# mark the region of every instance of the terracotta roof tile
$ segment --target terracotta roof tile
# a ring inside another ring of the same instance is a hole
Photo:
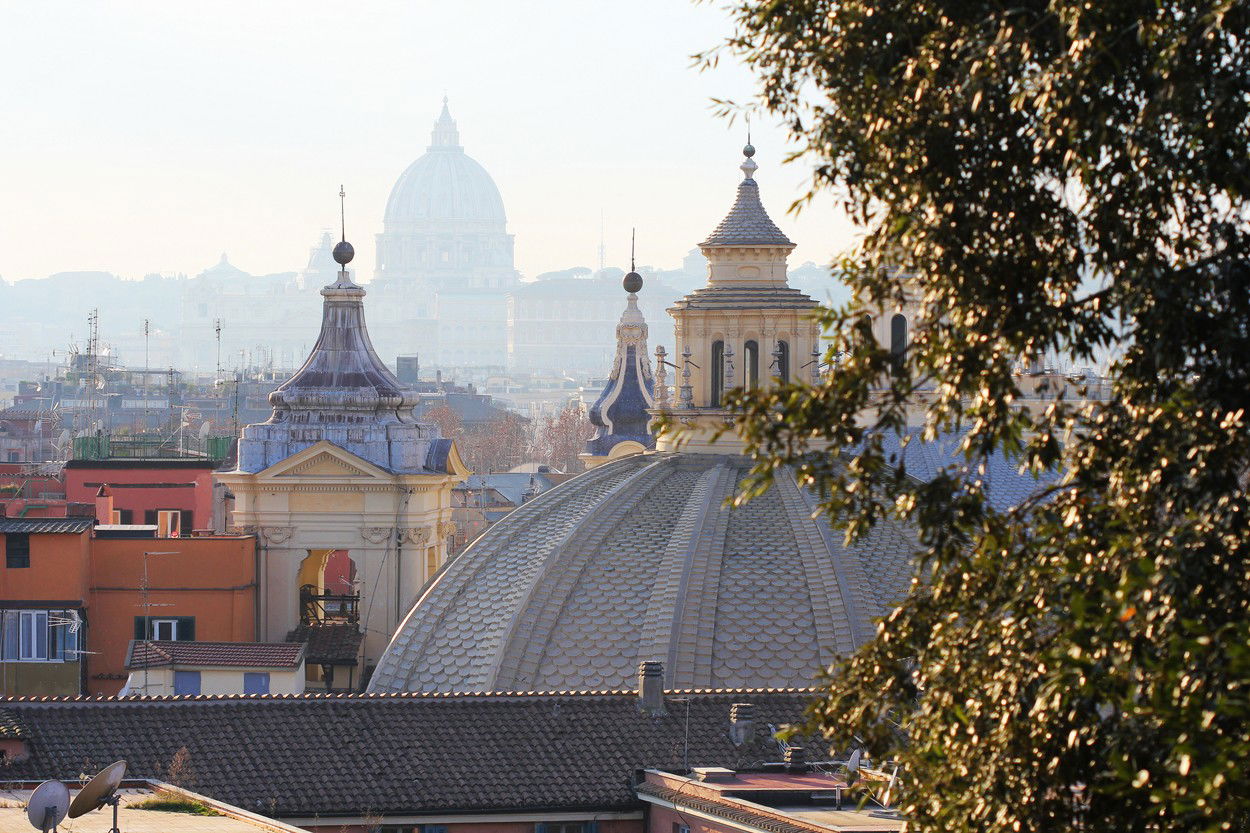
[[[130,669],[179,665],[244,667],[297,668],[303,658],[304,646],[297,642],[267,643],[241,642],[210,642],[158,640],[146,641],[132,640],[129,645],[126,667]]]
[[[26,730],[15,713],[8,709],[0,709],[0,739],[16,739],[23,738],[27,736]]]
[[[91,528],[94,522],[93,518],[28,518],[24,519],[10,518],[0,518],[0,534],[18,533],[37,534],[57,534],[70,533],[79,534]]]
[[[356,662],[363,635],[356,625],[341,623],[328,623],[324,624],[302,624],[287,634],[286,641],[290,643],[307,643],[306,659],[310,664],[352,664]]]

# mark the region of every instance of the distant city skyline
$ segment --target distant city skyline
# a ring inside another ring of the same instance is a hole
[[[354,266],[361,280],[374,276],[374,247],[387,197],[399,174],[424,151],[446,92],[466,151],[487,169],[499,185],[516,245],[516,266],[526,278],[575,265],[597,267],[602,215],[608,266],[628,266],[630,227],[638,227],[638,262],[671,269],[716,224],[732,196],[746,127],[713,116],[711,98],[748,99],[754,86],[747,71],[727,63],[705,74],[691,68],[689,55],[722,42],[730,27],[721,7],[646,0],[628,5],[561,0],[534,6],[506,3],[248,4],[230,1],[201,8],[142,1],[100,5],[53,2],[9,7],[0,36],[0,67],[9,81],[1,167],[9,213],[0,229],[0,276],[9,282],[67,271],[104,270],[134,279],[153,272],[197,274],[226,252],[234,265],[255,274],[300,270],[323,229],[337,229],[339,184],[347,190],[347,234],[357,250]],[[808,177],[800,162],[785,166],[784,130],[758,118],[752,129],[763,199],[797,246],[790,263],[826,262],[853,242],[853,229],[830,199],[795,216],[783,214]]]

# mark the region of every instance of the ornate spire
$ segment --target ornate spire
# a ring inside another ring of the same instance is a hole
[[[320,440],[326,440],[391,472],[420,472],[430,468],[429,455],[439,442],[436,429],[419,425],[411,409],[420,401],[417,393],[405,389],[374,351],[366,327],[363,308],[364,289],[353,282],[346,266],[354,257],[353,247],[345,239],[345,216],[341,217],[341,239],[332,252],[340,268],[336,280],[321,290],[324,301],[320,334],[304,365],[268,397],[274,411],[266,423],[246,427],[240,445],[239,470],[258,471]]]
[[[596,427],[595,435],[585,444],[586,456],[605,457],[621,442],[632,441],[653,449],[655,440],[649,431],[650,416],[646,411],[654,406],[654,385],[647,348],[648,327],[637,303],[637,292],[643,287],[643,279],[632,267],[631,251],[631,271],[623,278],[623,286],[627,293],[627,305],[616,328],[617,342],[616,354],[608,383],[590,410],[589,419]]]
[[[738,187],[736,200],[729,212],[707,239],[701,243],[700,247],[733,246],[782,246],[793,248],[793,244],[769,217],[760,200],[758,186],[754,179],[754,174],[758,167],[753,158],[756,149],[749,142],[743,149],[744,160],[740,167],[745,177]]]
[[[441,149],[461,149],[456,122],[452,118],[449,111],[447,96],[444,96],[442,110],[439,118],[435,123],[431,136],[430,150]]]

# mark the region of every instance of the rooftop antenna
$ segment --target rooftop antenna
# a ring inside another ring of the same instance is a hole
[[[602,271],[606,266],[606,247],[604,231],[604,213],[601,208],[601,219],[600,240],[598,248],[599,271]]]
[[[636,231],[636,227],[631,228],[631,248],[630,271],[632,272],[636,271],[635,266],[635,253]]]
[[[70,805],[69,789],[61,782],[54,779],[42,783],[33,792],[27,804],[27,815],[31,825],[44,833],[56,830],[58,825],[67,815]]]
[[[152,622],[151,607],[171,607],[172,603],[155,603],[151,601],[150,595],[149,564],[148,560],[150,556],[178,555],[179,551],[144,551],[143,556],[143,571],[140,584],[141,598],[140,607],[144,608],[144,639],[145,657],[150,658],[152,637]],[[143,696],[148,696],[149,690],[149,661],[145,661],[143,681]]]
[[[148,377],[150,366],[150,320],[145,318],[143,327],[145,343],[145,356],[142,388],[144,404],[144,419],[143,430],[148,431],[150,422],[149,415],[150,408],[148,386],[149,382]]]
[[[342,184],[341,184],[339,193],[341,206],[341,241],[345,241],[345,190]]]
[[[77,818],[106,805],[111,805],[113,809],[113,823],[108,833],[120,833],[117,816],[120,797],[117,791],[126,772],[126,762],[122,760],[114,763],[97,773],[78,793],[68,807],[68,818]]]
[[[222,327],[220,318],[214,319],[214,327],[216,343],[216,373],[220,376],[222,368],[221,363],[221,333]]]

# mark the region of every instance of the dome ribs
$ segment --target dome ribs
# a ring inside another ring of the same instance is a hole
[[[693,558],[703,529],[714,509],[712,497],[724,472],[717,468],[701,473],[682,510],[661,560],[656,581],[649,598],[638,651],[638,661],[663,659],[670,685],[677,686],[676,678],[675,633],[680,619]]]
[[[686,452],[651,452],[607,462],[522,505],[497,523],[451,563],[404,622],[371,680],[370,691],[590,690],[632,688],[639,660],[664,660],[668,689],[789,687],[810,685],[815,672],[837,652],[850,651],[871,633],[872,622],[909,588],[915,531],[892,520],[850,548],[823,518],[812,519],[812,506],[787,469],[771,490],[739,507],[726,506],[751,464],[744,456]]]
[[[712,659],[718,607],[720,599],[720,581],[731,513],[723,509],[724,502],[734,494],[741,473],[733,462],[736,458],[723,458],[712,471],[713,479],[710,484],[707,506],[709,510],[696,533],[673,618],[669,652],[672,685],[683,687],[704,687],[712,685]]]
[[[520,607],[511,627],[507,647],[500,657],[492,682],[497,686],[509,686],[519,677],[538,684],[540,665],[561,614],[587,566],[588,562],[607,536],[630,514],[636,511],[639,506],[670,473],[654,459],[616,485],[602,501],[601,509],[582,518],[566,535],[555,550],[559,555],[546,561],[538,581]],[[617,634],[601,634],[609,640]]]
[[[804,495],[792,478],[779,479],[775,487],[786,506],[810,593],[822,667],[830,665],[838,655],[848,655],[860,644],[870,638],[873,632],[871,621],[864,617],[865,609],[861,596],[865,582],[859,563],[845,552],[834,531],[828,524],[811,519],[811,513],[815,507],[804,500]]]

